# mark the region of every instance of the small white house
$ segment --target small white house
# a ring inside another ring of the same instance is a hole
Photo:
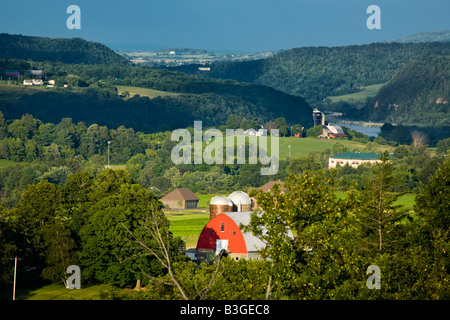
[[[252,128],[245,131],[244,134],[250,136],[266,136],[267,134],[267,133],[264,129],[260,129],[256,130]]]
[[[42,79],[33,79],[32,82],[33,85],[42,86],[44,85],[42,84],[44,84]]]

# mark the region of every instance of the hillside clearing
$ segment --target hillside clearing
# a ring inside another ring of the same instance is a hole
[[[378,84],[374,85],[366,86],[360,91],[355,93],[342,95],[338,96],[330,96],[326,98],[329,99],[334,103],[343,101],[347,102],[351,102],[355,103],[360,102],[364,102],[368,99],[367,98],[376,96],[376,95],[380,89],[385,83],[381,83],[383,84]]]
[[[129,96],[131,97],[137,94],[141,96],[145,96],[150,98],[152,99],[158,97],[177,96],[181,95],[180,93],[170,92],[157,90],[146,88],[129,86],[117,85],[118,86],[114,86],[117,88],[118,94],[123,94],[123,92],[127,92],[131,95]]]

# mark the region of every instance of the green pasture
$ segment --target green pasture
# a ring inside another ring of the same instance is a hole
[[[0,169],[3,168],[5,168],[13,165],[17,163],[15,162],[10,160],[0,159]]]
[[[285,137],[279,137],[279,159],[288,159],[290,154],[291,159],[299,157],[306,156],[309,152],[313,151],[317,151],[322,152],[328,149],[332,149],[335,144],[339,142],[341,144],[352,150],[354,149],[361,150],[366,146],[364,144],[347,140],[322,139],[316,138],[307,138]],[[270,137],[269,142],[270,144]]]
[[[29,289],[24,289],[20,288],[20,283],[17,284],[16,293],[16,300],[98,300],[100,291],[105,290],[111,286],[104,284],[88,286],[83,286],[83,281],[81,284],[81,289],[74,289],[70,290],[65,287],[62,283],[46,285],[41,287]],[[12,288],[10,292],[2,291],[1,296],[1,300],[12,300]]]
[[[380,84],[372,85],[364,87],[361,91],[352,94],[348,94],[337,96],[330,96],[326,98],[329,99],[334,103],[342,101],[349,102],[357,103],[360,102],[364,102],[368,99],[367,98],[376,96],[376,95],[380,89],[384,84],[384,83]]]
[[[116,87],[119,94],[125,91],[128,91],[131,97],[136,94],[138,94],[141,96],[146,96],[150,98],[172,96],[177,96],[181,94],[179,93],[169,92],[157,90],[146,88],[137,87],[129,86],[117,85]]]
[[[200,234],[204,227],[208,222],[210,217],[209,212],[205,209],[197,209],[195,210],[171,211],[166,211],[166,215],[170,222],[170,230],[175,237],[180,237],[185,243],[187,248],[191,248],[196,247],[197,241]]]
[[[352,151],[362,151],[366,146],[365,144],[348,140],[324,139],[308,137],[304,138],[290,137],[279,137],[278,141],[279,143],[279,160],[285,160],[289,158],[289,151],[292,159],[299,157],[305,156],[312,151],[317,151],[322,152],[328,149],[332,149],[335,144],[338,143],[345,146]],[[271,155],[271,146],[272,140],[270,136],[267,136],[267,148],[269,156]],[[226,137],[223,133],[223,146],[225,149],[226,143]],[[261,137],[258,137],[257,145],[259,151],[260,148],[260,142]],[[236,138],[233,145],[234,146],[236,155],[237,141]],[[246,161],[248,161],[248,149],[246,149]],[[247,144],[251,141],[249,137],[246,137]],[[207,145],[205,141],[203,143],[203,148]]]

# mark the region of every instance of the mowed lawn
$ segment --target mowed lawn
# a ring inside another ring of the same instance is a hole
[[[205,226],[208,222],[210,217],[208,210],[204,209],[199,209],[195,210],[171,211],[165,211],[167,217],[170,222],[170,230],[175,237],[180,237],[185,243],[187,249],[196,247],[198,238],[201,232]]]
[[[20,283],[18,283],[16,294],[16,300],[98,300],[100,299],[99,295],[100,291],[110,288],[110,286],[105,284],[87,286],[83,285],[83,281],[81,281],[81,289],[68,290],[62,283],[58,284],[52,284],[33,289],[28,289],[28,290],[20,288]],[[4,300],[12,300],[12,294],[6,292],[2,292],[1,299]]]

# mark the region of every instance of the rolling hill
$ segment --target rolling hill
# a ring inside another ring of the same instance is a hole
[[[409,43],[432,42],[449,42],[450,40],[450,30],[440,30],[442,31],[424,32],[413,35],[394,40],[390,42]]]
[[[423,56],[450,54],[450,42],[410,43],[394,43],[378,43],[337,47],[308,47],[296,48],[278,53],[268,58],[253,61],[233,62],[220,62],[211,65],[211,71],[199,73],[197,66],[179,67],[180,71],[196,74],[209,78],[232,79],[243,82],[265,85],[287,93],[304,97],[309,104],[321,105],[328,96],[336,96],[358,92],[365,87],[384,83],[390,81],[394,75],[410,62]]]
[[[0,58],[7,59],[12,59],[38,61],[42,62],[47,61],[67,63],[102,64],[130,64],[129,60],[119,55],[109,48],[102,44],[95,42],[88,41],[78,38],[67,39],[63,38],[53,38],[17,35],[0,33]]]
[[[448,113],[450,104],[450,55],[448,56],[427,56],[409,63],[400,71],[386,85],[382,86],[376,96],[363,108],[359,112],[360,116],[373,121],[380,121],[420,126],[429,125],[436,127],[446,127],[450,126],[450,121]]]
[[[21,89],[5,86],[0,89],[0,110],[9,120],[28,113],[45,122],[58,123],[62,118],[71,117],[75,122],[82,121],[89,125],[93,123],[103,124],[113,127],[124,125],[145,132],[152,132],[190,126],[194,120],[202,120],[205,126],[223,126],[231,115],[237,115],[249,122],[256,118],[260,124],[283,116],[291,124],[299,123],[307,127],[312,125],[312,109],[303,98],[285,93],[266,86],[243,83],[231,80],[207,79],[174,71],[132,65],[128,60],[101,44],[78,39],[58,39],[0,34],[0,75],[7,80],[5,70],[18,70],[22,75],[27,75],[29,70],[42,70],[44,81],[53,80],[56,87],[38,91],[22,87],[17,79],[13,80]],[[117,88],[130,93],[126,98],[120,96]]]

